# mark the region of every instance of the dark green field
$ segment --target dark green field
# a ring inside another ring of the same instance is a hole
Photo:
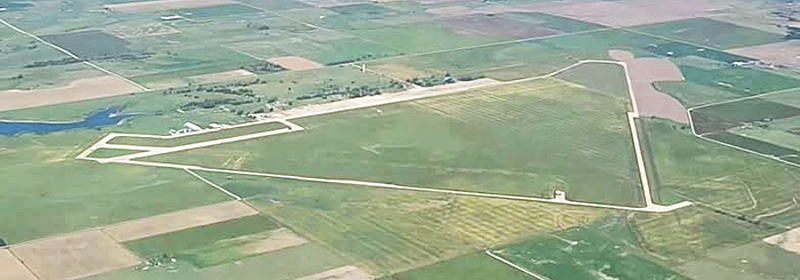
[[[728,49],[759,45],[784,41],[783,35],[772,33],[706,18],[695,18],[689,19],[643,26],[637,27],[635,30],[648,33],[667,37],[690,42],[698,45],[707,46],[719,49]]]
[[[41,38],[61,47],[80,57],[98,57],[115,56],[132,52],[128,47],[128,42],[112,35],[99,31],[83,31],[81,32],[42,36]]]

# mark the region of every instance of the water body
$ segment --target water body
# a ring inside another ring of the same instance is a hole
[[[89,129],[112,125],[116,125],[124,119],[133,116],[128,115],[119,114],[119,110],[114,107],[93,113],[81,121],[67,122],[42,122],[20,121],[0,121],[0,135],[5,136],[15,136],[26,133],[45,134],[61,131],[76,129]]]

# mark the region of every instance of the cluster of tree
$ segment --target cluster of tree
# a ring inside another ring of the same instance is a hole
[[[202,101],[196,101],[190,102],[181,106],[181,110],[191,110],[196,108],[211,109],[215,108],[216,106],[225,105],[237,105],[250,104],[256,101],[251,99],[245,100],[240,100],[229,98],[225,98],[223,99],[205,99]]]
[[[154,267],[158,267],[166,265],[175,263],[177,260],[175,256],[168,254],[163,254],[149,257],[142,263],[134,267],[134,269],[139,270],[147,270]]]
[[[372,54],[367,54],[356,58],[338,61],[330,62],[331,63],[326,63],[327,66],[332,66],[357,62],[358,61],[366,60],[371,59],[376,57]]]
[[[426,77],[418,77],[407,79],[406,81],[420,86],[427,87],[454,83],[457,81],[471,81],[485,77],[482,75],[470,75],[455,77],[451,76],[451,74],[447,73],[443,75],[433,75]]]
[[[244,87],[233,88],[229,85],[214,86],[206,88],[205,89],[202,85],[197,88],[197,91],[202,91],[210,93],[217,93],[237,95],[251,97],[255,97],[255,95],[251,89]]]
[[[6,79],[13,81],[16,80],[20,80],[24,78],[24,75],[23,74],[19,74],[17,75]]]
[[[242,67],[242,69],[252,72],[257,73],[269,73],[282,71],[286,70],[286,69],[279,65],[270,62],[264,61],[262,61],[262,62],[245,66]]]
[[[364,85],[359,87],[343,87],[331,84],[324,84],[320,85],[309,94],[300,96],[295,99],[299,100],[303,100],[317,98],[327,99],[328,97],[335,96],[343,96],[349,98],[355,98],[359,97],[377,95],[381,94],[381,88]]]
[[[57,66],[78,63],[82,62],[83,60],[76,59],[72,57],[67,57],[59,60],[37,61],[35,62],[24,66],[24,68],[37,68],[51,66]]]

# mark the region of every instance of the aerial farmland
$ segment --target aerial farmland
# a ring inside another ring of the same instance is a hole
[[[0,0],[0,257],[0,280],[133,279],[419,280],[506,279],[562,280],[795,279],[800,277],[800,47],[792,32],[800,15],[790,0],[484,0],[42,0],[30,1]]]

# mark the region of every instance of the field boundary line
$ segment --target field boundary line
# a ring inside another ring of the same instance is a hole
[[[742,97],[738,98],[703,104],[694,106],[688,109],[691,110],[700,109],[714,106],[737,102],[746,100],[759,98],[770,95],[777,94],[785,93],[797,90],[800,90],[800,87],[793,87],[795,88],[790,88],[779,90],[764,93],[755,95]]]
[[[539,280],[550,280],[550,279],[544,276],[530,271],[517,265],[494,254],[488,250],[484,252],[491,257],[509,266],[522,272]]]
[[[208,184],[229,196],[233,198],[237,201],[241,201],[242,199],[241,197],[219,186],[199,175],[187,168],[184,168],[185,171],[204,182]]]
[[[41,280],[42,278],[33,271],[26,263],[22,261],[12,249],[8,246],[5,247],[5,248],[19,263],[23,265],[28,272],[37,279]]]
[[[49,42],[31,33],[25,31],[13,25],[2,19],[0,19],[0,22],[10,28],[19,33],[30,37],[39,42],[57,50],[69,56],[70,57],[79,61],[83,64],[102,72],[106,74],[122,80],[138,88],[143,91],[150,91],[150,89],[129,79],[122,76],[109,70],[103,68],[87,60],[81,58],[67,50]]]

